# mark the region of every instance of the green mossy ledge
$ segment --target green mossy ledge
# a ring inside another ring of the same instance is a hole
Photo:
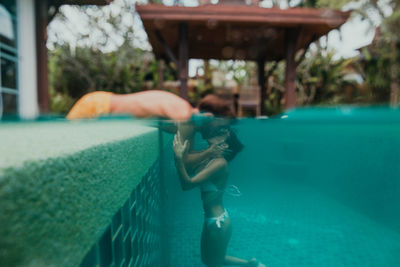
[[[43,122],[3,123],[0,128],[0,266],[77,266],[91,247],[98,239],[111,221],[112,217],[127,199],[132,191],[159,156],[158,130],[142,125],[131,120],[105,120],[101,121],[68,122],[64,121]]]

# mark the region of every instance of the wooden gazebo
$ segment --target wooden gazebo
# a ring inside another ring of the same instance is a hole
[[[300,63],[295,61],[295,55],[298,50],[305,50],[313,42],[330,31],[339,27],[348,19],[350,13],[327,9],[292,8],[287,9],[271,8],[263,8],[256,5],[246,5],[244,0],[225,0],[220,4],[216,5],[208,4],[195,7],[173,6],[167,6],[155,4],[141,5],[135,6],[143,23],[154,52],[157,58],[172,61],[179,67],[180,95],[186,99],[188,95],[188,62],[189,58],[206,59],[217,59],[221,60],[236,59],[256,61],[258,65],[259,75],[259,82],[261,89],[261,103],[264,103],[266,96],[264,66],[266,61],[278,61],[286,58],[285,103],[286,108],[290,108],[296,105],[295,79],[296,75],[296,66]],[[261,113],[264,114],[264,105],[261,105]]]

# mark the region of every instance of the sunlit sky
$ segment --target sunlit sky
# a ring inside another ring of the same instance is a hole
[[[380,21],[376,17],[373,27],[368,21],[362,21],[360,16],[353,15],[350,20],[341,27],[340,31],[334,30],[329,33],[327,38],[328,46],[336,51],[336,57],[351,57],[358,54],[357,49],[366,45],[370,44],[374,36],[374,26],[379,25]],[[62,38],[64,42],[68,42],[74,46],[77,42],[76,38],[73,34],[74,31],[84,33],[88,31],[87,22],[80,14],[79,9],[69,6],[63,6],[62,11],[70,22],[70,25],[66,25],[56,19],[50,24],[48,36],[49,40],[48,47],[52,49],[52,43],[58,39]],[[135,45],[144,49],[152,50],[147,40],[147,36],[143,28],[142,24],[138,15],[134,16],[127,16],[123,21],[128,25],[133,24],[137,38]],[[191,60],[189,67],[190,76],[194,75],[197,66],[202,62],[198,60]],[[344,11],[357,8],[363,0],[352,2],[341,9]],[[107,7],[111,12],[118,13],[119,9],[118,2],[122,0],[114,0],[114,3]],[[188,6],[198,5],[196,0],[185,0],[184,4]],[[120,36],[115,36],[114,41],[114,45],[110,44],[110,50],[122,40]],[[271,1],[262,1],[262,6],[269,7],[272,5]],[[169,5],[173,3],[173,0],[164,0],[165,4]],[[134,7],[134,3],[144,1],[136,0],[132,0],[132,7]],[[281,8],[287,8],[282,0]],[[385,0],[382,0],[380,4],[385,5]],[[386,11],[388,15],[391,11],[387,9]],[[326,42],[326,38],[322,38],[323,42]],[[66,26],[70,29],[65,31]],[[374,17],[373,13],[369,15]]]

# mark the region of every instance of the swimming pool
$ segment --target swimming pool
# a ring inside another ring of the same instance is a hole
[[[202,266],[200,258],[200,233],[204,221],[199,190],[182,191],[178,182],[172,151],[172,135],[147,125],[142,121],[114,119],[96,122],[72,124],[62,121],[30,124],[20,123],[3,124],[0,132],[3,142],[0,179],[1,223],[2,238],[0,246],[9,250],[0,255],[0,263],[8,262],[10,256],[26,258],[21,266],[98,266]],[[228,249],[229,254],[245,258],[256,257],[268,266],[400,266],[400,110],[387,108],[319,108],[297,109],[272,119],[241,119],[233,126],[245,148],[229,165],[229,182],[237,186],[243,194],[239,197],[225,196],[224,204],[232,220],[233,234]],[[29,188],[20,182],[29,180]]]

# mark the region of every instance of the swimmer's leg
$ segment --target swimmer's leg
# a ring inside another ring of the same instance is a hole
[[[223,265],[231,265],[240,266],[259,267],[264,267],[266,266],[259,262],[254,258],[250,260],[246,260],[239,258],[231,256],[226,255],[224,260]]]
[[[223,265],[231,265],[242,266],[246,266],[249,262],[249,261],[235,257],[226,255],[224,261]]]
[[[204,224],[201,242],[201,250],[202,262],[208,267],[219,267],[223,265],[226,253],[226,251],[230,238],[232,230],[231,225],[229,218],[228,218],[223,222],[221,227],[217,227],[217,224],[212,225]]]

